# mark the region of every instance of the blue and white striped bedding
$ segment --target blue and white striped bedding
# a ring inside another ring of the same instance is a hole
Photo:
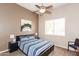
[[[40,53],[54,45],[52,43],[52,42],[40,39],[29,39],[31,40],[27,39],[29,40],[20,41],[19,46],[19,47],[23,52],[29,56],[38,56]]]

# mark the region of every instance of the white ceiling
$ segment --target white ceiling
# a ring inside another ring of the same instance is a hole
[[[38,10],[39,9],[34,6],[36,5],[41,5],[41,3],[16,3],[19,5],[33,12],[34,11]],[[53,5],[53,8],[55,8],[65,5],[67,3],[45,3],[42,5],[46,6]]]

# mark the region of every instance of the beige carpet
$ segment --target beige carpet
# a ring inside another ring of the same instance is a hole
[[[67,51],[67,50],[59,47],[55,47],[54,50],[55,51],[53,51],[48,55],[51,56],[76,56],[76,53],[71,51]],[[0,56],[26,56],[19,50],[16,51],[11,53],[8,52],[0,54]]]

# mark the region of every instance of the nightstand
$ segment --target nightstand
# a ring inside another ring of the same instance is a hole
[[[40,39],[37,35],[35,38],[36,39]]]
[[[16,51],[18,48],[18,43],[16,42],[8,42],[8,46],[9,50],[10,53]]]

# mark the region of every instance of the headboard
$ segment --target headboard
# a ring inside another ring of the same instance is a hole
[[[19,41],[20,41],[20,37],[25,37],[34,36],[34,34],[29,34],[25,35],[20,35],[16,36],[16,42]]]

